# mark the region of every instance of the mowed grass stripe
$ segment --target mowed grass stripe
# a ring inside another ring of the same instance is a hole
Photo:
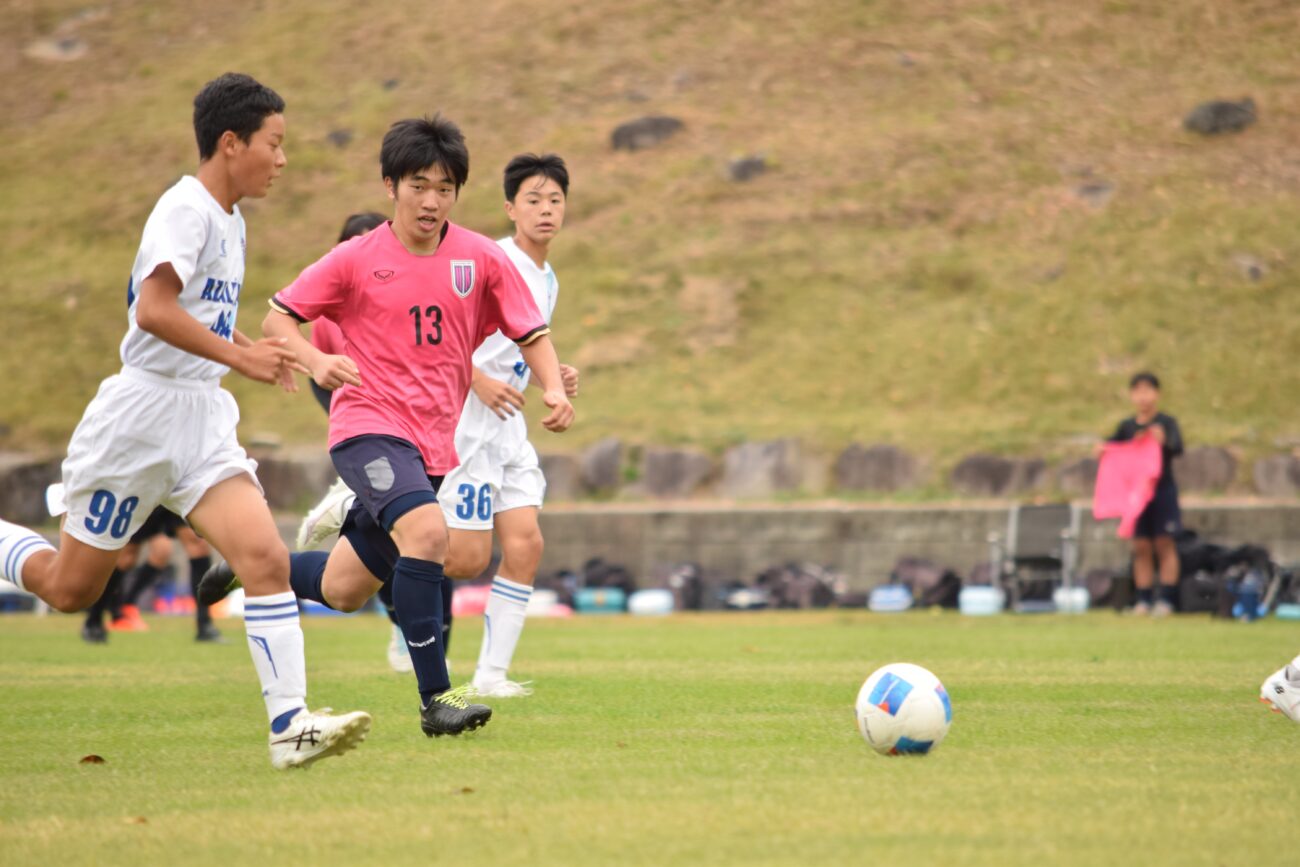
[[[412,680],[385,668],[386,623],[375,617],[306,619],[312,703],[370,710],[376,726],[360,751],[302,774],[273,773],[264,754],[264,717],[238,622],[227,622],[228,647],[194,645],[189,622],[155,618],[148,634],[114,635],[107,648],[82,645],[73,618],[8,617],[0,621],[0,682],[10,734],[0,749],[0,855],[7,864],[227,863],[294,856],[322,864],[471,860],[486,863],[839,863],[886,858],[961,864],[1285,863],[1270,835],[1299,808],[1300,728],[1263,710],[1254,699],[1262,677],[1298,650],[1300,631],[1285,623],[1234,624],[1191,618],[1156,624],[1110,616],[973,618],[833,612],[530,621],[519,655],[517,676],[537,681],[533,698],[498,702],[492,725],[471,737],[429,740],[419,733]],[[925,759],[885,759],[870,753],[854,729],[851,707],[859,683],[875,666],[900,659],[922,663],[943,677],[955,703],[955,726],[940,750]],[[482,621],[458,622],[451,657],[460,678],[471,672]],[[105,756],[104,766],[78,765],[87,752]]]

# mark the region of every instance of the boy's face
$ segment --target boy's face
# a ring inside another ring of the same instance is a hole
[[[435,244],[449,215],[457,200],[457,191],[454,181],[448,177],[442,168],[435,165],[403,178],[395,184],[391,178],[384,179],[389,196],[394,202],[394,224],[400,227],[417,245]]]
[[[1147,382],[1140,382],[1130,389],[1130,400],[1135,410],[1140,414],[1147,414],[1153,412],[1158,404],[1159,396],[1159,391]]]
[[[231,174],[241,198],[260,198],[266,196],[273,182],[287,163],[283,147],[285,132],[285,122],[283,114],[276,113],[267,116],[262,125],[246,143],[230,132],[224,134],[221,145],[226,151]]]
[[[562,227],[565,215],[566,197],[559,184],[544,175],[537,175],[526,180],[521,184],[514,200],[506,202],[506,212],[520,233],[539,246],[546,246]]]

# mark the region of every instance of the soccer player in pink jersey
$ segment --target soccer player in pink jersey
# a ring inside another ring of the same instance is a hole
[[[491,709],[467,702],[468,686],[451,690],[441,636],[444,572],[449,536],[436,493],[443,476],[459,464],[453,438],[471,381],[473,349],[498,330],[517,343],[542,388],[544,404],[551,410],[542,425],[555,432],[566,430],[574,418],[548,328],[525,283],[502,249],[489,239],[447,221],[468,174],[468,155],[460,129],[441,117],[398,121],[386,134],[381,151],[381,174],[395,209],[392,222],[336,247],[275,296],[263,327],[268,336],[282,338],[322,387],[337,391],[331,403],[329,444],[334,465],[357,497],[333,551],[293,554],[290,581],[299,597],[313,599],[340,610],[356,610],[389,579],[396,613],[411,653],[421,699],[421,726],[426,735],[458,734],[484,725]],[[323,354],[300,335],[298,324],[324,316],[337,323],[344,337],[344,354]],[[237,585],[230,569],[216,566],[200,585],[201,600],[209,605]]]
[[[391,582],[385,582],[378,593],[392,625],[392,633],[388,647],[388,657],[391,667],[400,673],[412,673],[414,669],[392,604]],[[345,355],[343,334],[337,325],[329,319],[319,318],[313,322],[310,335],[311,344],[326,355]],[[336,244],[367,234],[388,222],[387,218],[378,212],[361,212],[347,216]],[[337,511],[337,522],[334,526],[332,535],[336,537],[354,496],[343,480],[339,478],[330,488],[322,502],[331,503],[339,502],[339,497],[346,497],[347,503]],[[444,582],[444,654],[448,649],[445,637],[450,634],[452,581]],[[319,515],[310,515],[298,532],[297,547],[300,551],[314,547],[309,536],[312,525],[319,519]],[[310,385],[313,395],[328,415],[333,393],[311,380]]]

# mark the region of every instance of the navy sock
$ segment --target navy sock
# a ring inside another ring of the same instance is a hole
[[[86,625],[102,625],[104,612],[113,607],[118,594],[122,578],[122,572],[115,568],[112,572],[104,590],[98,600],[86,610]]]
[[[444,578],[442,585],[443,615],[442,628],[444,656],[449,652],[452,624],[453,620],[452,605],[454,593],[454,581]]]
[[[1178,589],[1177,585],[1166,585],[1162,584],[1160,587],[1160,596],[1161,600],[1170,606],[1176,608],[1178,600]]]
[[[322,594],[322,580],[329,553],[318,551],[310,551],[290,554],[290,581],[291,589],[298,598],[311,600],[330,607]]]
[[[390,580],[385,582],[376,594],[383,605],[391,623],[400,626],[393,601],[392,582],[390,576]]]
[[[163,571],[146,561],[137,567],[129,584],[124,580],[123,585],[126,589],[122,592],[122,605],[137,605],[140,598],[147,590],[151,588]]]
[[[211,563],[210,557],[204,556],[189,559],[191,593],[197,599],[198,585],[202,577],[210,567]],[[200,628],[211,623],[211,616],[207,606],[200,605],[196,604],[196,622]]]
[[[422,702],[425,706],[434,696],[450,688],[442,642],[443,596],[440,586],[446,583],[442,565],[435,562],[402,556],[398,558],[392,575],[393,595],[399,624],[403,631],[416,675]]]
[[[1152,605],[1154,600],[1154,593],[1153,588],[1147,587],[1149,588],[1137,588],[1137,599],[1139,603],[1145,604],[1148,606]]]

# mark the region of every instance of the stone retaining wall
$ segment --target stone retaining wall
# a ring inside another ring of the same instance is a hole
[[[542,569],[579,568],[588,558],[599,557],[628,566],[641,581],[669,564],[688,561],[748,580],[764,568],[792,560],[809,560],[843,570],[855,588],[864,589],[885,581],[894,563],[902,556],[926,557],[966,575],[976,563],[987,560],[989,533],[1006,531],[1008,514],[1006,505],[887,507],[835,504],[766,506],[692,505],[666,507],[584,506],[547,508],[543,513],[542,525],[547,545]],[[1281,563],[1300,563],[1300,505],[1223,505],[1185,506],[1185,522],[1209,540],[1229,544],[1254,543],[1266,546]],[[1089,517],[1084,520],[1080,538],[1081,570],[1097,567],[1123,568],[1127,561],[1127,543],[1114,536],[1114,521],[1099,525]]]

